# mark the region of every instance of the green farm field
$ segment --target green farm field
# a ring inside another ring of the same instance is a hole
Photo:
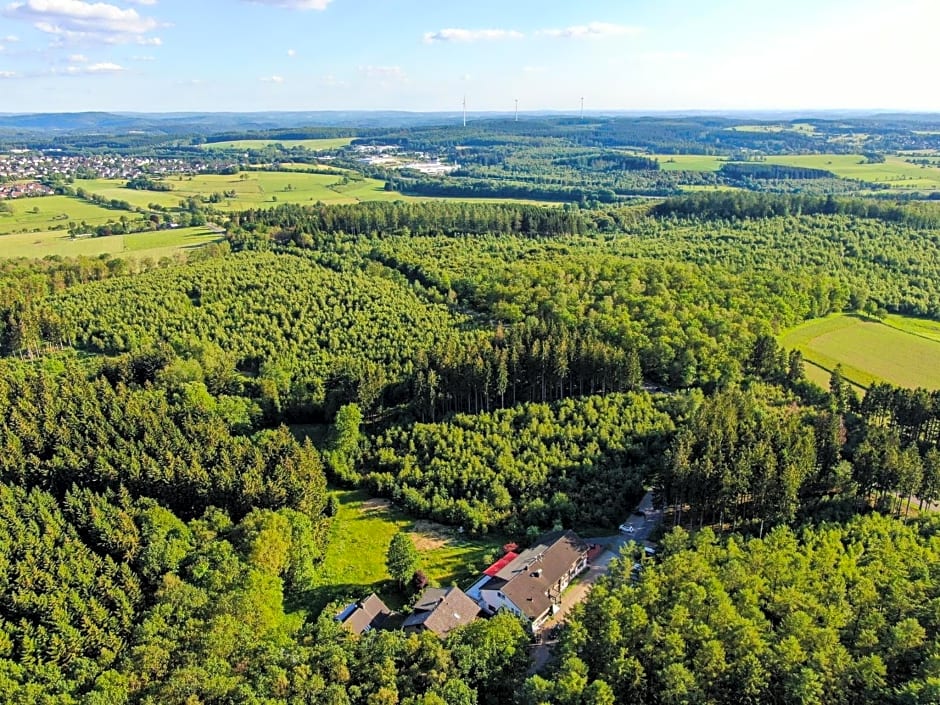
[[[179,203],[189,197],[200,199],[214,193],[235,192],[236,196],[210,206],[219,210],[230,211],[262,207],[272,207],[282,203],[304,204],[308,205],[318,202],[329,204],[349,204],[368,201],[421,201],[440,200],[469,202],[526,203],[541,205],[559,205],[561,203],[497,198],[440,198],[407,196],[397,192],[384,190],[384,181],[367,178],[348,178],[342,173],[302,173],[294,171],[265,172],[247,171],[244,179],[237,175],[203,175],[166,180],[174,189],[168,192],[135,190],[124,188],[125,181],[101,179],[80,181],[80,187],[91,193],[107,198],[126,201],[137,207],[147,208],[153,203],[168,209],[179,208]],[[121,211],[105,211],[115,220]]]
[[[341,138],[308,139],[294,140],[239,140],[220,142],[206,143],[200,146],[206,149],[238,149],[242,150],[257,149],[263,149],[268,146],[275,145],[281,145],[287,149],[299,147],[313,151],[321,151],[335,149],[349,145],[352,141],[353,137]]]
[[[234,210],[285,203],[307,204],[315,202],[348,204],[363,201],[409,200],[404,195],[384,190],[384,182],[374,179],[348,180],[344,184],[344,176],[330,173],[264,172],[243,172],[238,175],[200,175],[166,180],[172,187],[172,191],[141,191],[124,188],[124,180],[97,179],[79,182],[86,191],[111,199],[125,200],[136,206],[145,207],[153,203],[169,208],[177,207],[180,201],[190,197],[200,198],[216,193],[235,192],[236,196],[211,205],[221,210]]]
[[[940,323],[898,316],[889,316],[884,323],[852,315],[837,314],[828,317],[807,322],[784,332],[780,337],[781,346],[788,349],[799,349],[808,363],[807,376],[824,387],[828,385],[829,373],[840,363],[845,378],[860,387],[866,388],[875,382],[882,381],[901,387],[940,389]]]
[[[194,227],[162,231],[152,231],[103,237],[84,237],[71,239],[65,231],[50,231],[35,233],[20,233],[0,235],[0,258],[42,258],[48,256],[74,257],[79,256],[93,257],[105,254],[128,259],[150,258],[157,260],[165,256],[171,257],[178,252],[194,248],[220,239],[220,235],[209,227]]]
[[[407,531],[418,548],[421,560],[421,568],[433,584],[447,586],[456,583],[464,587],[482,566],[485,556],[498,550],[502,543],[497,537],[487,541],[465,539],[452,528],[424,521],[415,521],[390,506],[387,500],[371,499],[363,491],[336,491],[340,509],[333,521],[328,548],[316,580],[314,591],[321,606],[334,599],[377,591],[392,606],[399,607],[401,598],[391,586],[385,563],[387,551],[393,536],[400,530]]]
[[[940,190],[940,166],[923,166],[907,163],[903,157],[887,156],[885,163],[865,164],[862,155],[820,154],[813,155],[769,156],[764,163],[787,165],[824,169],[832,172],[837,176],[848,179],[857,179],[888,186],[893,189],[908,190]]]
[[[718,171],[723,164],[727,162],[727,157],[716,155],[672,154],[654,154],[648,156],[658,161],[663,171],[696,171],[709,172]]]
[[[122,211],[106,209],[77,198],[66,196],[43,196],[45,197],[25,198],[5,201],[11,212],[0,212],[0,234],[19,233],[26,231],[46,231],[58,228],[66,229],[69,222],[85,222],[92,226],[101,225],[110,221],[117,221],[123,215],[137,220],[139,216]]]

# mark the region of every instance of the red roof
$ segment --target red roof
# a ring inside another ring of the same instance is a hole
[[[495,577],[501,570],[518,557],[517,553],[510,551],[483,572],[490,577]]]

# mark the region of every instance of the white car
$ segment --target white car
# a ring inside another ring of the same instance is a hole
[[[625,533],[635,533],[635,527],[630,524],[624,523],[619,526],[620,532]]]

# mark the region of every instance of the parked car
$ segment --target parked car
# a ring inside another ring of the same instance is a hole
[[[625,533],[635,533],[635,528],[633,525],[626,523],[619,525],[620,532]]]

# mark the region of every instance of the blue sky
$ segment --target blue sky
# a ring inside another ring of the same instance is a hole
[[[517,98],[521,110],[576,110],[582,95],[588,110],[781,109],[874,109],[939,111],[937,31],[940,27],[940,0],[465,0],[0,0],[0,112],[103,110],[168,111],[327,110],[338,109],[457,110],[466,94],[469,110],[511,110]]]

